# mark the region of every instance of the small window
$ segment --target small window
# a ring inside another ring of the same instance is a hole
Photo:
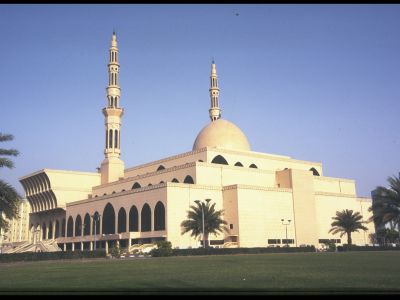
[[[243,167],[243,164],[239,162],[236,162],[234,166]]]
[[[251,168],[259,168],[254,164],[252,164],[248,167]]]
[[[282,239],[282,244],[294,244],[294,240],[292,239]]]
[[[316,176],[320,176],[319,172],[314,168],[311,168],[310,171],[312,171],[313,175]]]
[[[230,224],[230,229],[233,229],[233,224]]]
[[[162,165],[160,165],[157,169],[157,171],[160,171],[165,169],[166,168]]]
[[[280,244],[280,239],[268,239],[268,244]]]

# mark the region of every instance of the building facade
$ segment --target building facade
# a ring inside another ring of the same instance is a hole
[[[1,247],[11,247],[16,244],[30,240],[29,239],[29,222],[30,206],[29,202],[24,198],[20,203],[18,209],[18,215],[14,218],[10,220],[6,220],[9,222],[9,226],[7,230],[0,229],[0,243]]]
[[[304,161],[285,156],[252,151],[246,135],[234,123],[222,118],[219,102],[219,89],[216,65],[214,60],[211,65],[209,122],[196,137],[191,151],[126,169],[121,158],[120,136],[123,112],[118,81],[119,71],[117,39],[113,33],[109,55],[107,97],[107,104],[103,111],[105,119],[105,139],[104,158],[98,173],[92,173],[44,169],[19,178],[31,207],[29,226],[31,242],[54,239],[63,250],[108,248],[116,244],[130,250],[162,240],[169,240],[175,248],[200,247],[200,238],[192,238],[189,233],[182,234],[181,222],[187,218],[187,212],[196,200],[204,201],[210,198],[216,205],[216,209],[224,209],[224,218],[228,224],[228,231],[215,236],[210,236],[211,244],[220,247],[253,247],[314,245],[318,247],[327,239],[334,239],[339,245],[344,239],[328,233],[332,219],[338,210],[349,209],[360,212],[366,222],[371,215],[367,208],[371,205],[371,199],[356,196],[355,180],[323,176],[323,168],[320,162]],[[353,243],[361,245],[368,244],[367,235],[375,230],[373,224],[367,223],[368,232],[353,233]]]

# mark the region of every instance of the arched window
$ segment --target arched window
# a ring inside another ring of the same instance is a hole
[[[311,168],[310,171],[312,171],[313,175],[316,176],[320,176],[319,172],[314,168]]]
[[[155,207],[154,214],[154,229],[155,231],[160,230],[165,230],[165,208],[162,202],[158,201]]]
[[[68,219],[67,226],[67,237],[72,237],[73,235],[73,219],[71,215]]]
[[[109,129],[109,148],[112,148],[112,145],[113,141],[112,136],[113,132],[112,129]]]
[[[193,178],[192,177],[188,175],[188,176],[185,177],[184,182],[185,183],[190,184],[194,184]]]
[[[47,239],[46,232],[46,230],[47,228],[45,223],[43,223],[42,230],[42,238],[43,240]]]
[[[136,189],[141,188],[141,185],[137,182],[135,182],[132,187],[132,189]]]
[[[179,182],[175,177],[174,179],[173,177],[172,182],[179,183]]]
[[[118,130],[115,130],[115,140],[114,145],[115,143],[115,148],[119,148],[118,141]]]
[[[243,167],[243,164],[239,162],[236,162],[234,166]]]
[[[107,203],[103,212],[102,227],[102,233],[105,234],[115,234],[115,212],[113,206],[109,203]]]
[[[65,231],[66,227],[66,221],[64,217],[62,220],[62,221],[61,236],[64,237],[65,237],[66,233]]]
[[[84,228],[83,226],[84,230],[83,235],[85,236],[90,235],[90,216],[87,212],[84,218]]]
[[[160,181],[160,185],[162,183],[164,183],[164,181]]]
[[[57,219],[56,221],[55,230],[55,238],[61,237],[60,236],[60,223]]]
[[[149,182],[148,186],[152,186],[151,182],[150,184]]]
[[[118,216],[118,233],[126,232],[126,212],[124,208],[123,207],[119,209]]]
[[[100,232],[100,216],[98,212],[96,211],[93,216],[94,216],[92,222],[93,222],[92,233],[94,235],[98,235]]]
[[[259,168],[254,164],[252,164],[248,167],[251,168]]]
[[[108,132],[107,129],[105,133],[106,135],[106,143],[105,147],[108,148]]]
[[[48,237],[48,239],[52,239],[53,237],[53,224],[50,220],[49,226]]]
[[[224,157],[220,155],[217,155],[211,162],[211,163],[218,164],[228,165],[228,163]]]
[[[82,232],[82,220],[80,215],[79,214],[76,218],[75,223],[75,236],[81,236]]]
[[[160,171],[165,169],[166,168],[162,165],[160,165],[157,169],[157,171]]]
[[[151,210],[150,206],[146,203],[143,207],[141,211],[141,230],[142,232],[151,231]]]
[[[138,211],[136,207],[137,206],[132,206],[129,212],[129,231],[132,232],[138,232],[138,224],[139,226],[138,219]]]

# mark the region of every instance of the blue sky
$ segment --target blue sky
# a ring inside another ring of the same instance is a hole
[[[0,177],[24,192],[17,178],[44,168],[95,171],[103,159],[104,135],[104,118],[101,112],[106,103],[107,68],[108,50],[113,29],[117,31],[120,63],[121,106],[126,110],[122,122],[121,141],[122,155],[126,168],[191,150],[196,135],[208,122],[210,61],[215,57],[219,79],[222,116],[238,125],[247,136],[254,151],[291,156],[296,159],[322,162],[325,176],[355,179],[359,196],[370,196],[370,191],[378,185],[387,185],[386,177],[399,174],[400,168],[399,150],[400,146],[399,114],[400,102],[400,5],[246,5],[242,4],[228,5],[159,5],[0,5],[0,32],[2,37],[0,79],[2,89],[1,104],[0,132],[14,134],[13,142],[2,143],[1,148],[17,148],[21,153],[15,160],[15,169],[0,169]]]

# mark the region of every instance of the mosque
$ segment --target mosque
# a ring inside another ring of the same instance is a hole
[[[124,112],[120,100],[119,71],[117,39],[113,32],[109,53],[107,97],[107,105],[102,111],[105,118],[105,139],[104,158],[98,172],[81,172],[65,170],[43,169],[19,178],[30,204],[29,227],[29,241],[25,246],[41,244],[49,250],[51,246],[65,250],[109,248],[116,244],[129,250],[146,245],[151,245],[160,240],[169,240],[173,247],[186,248],[201,246],[201,237],[194,238],[188,233],[182,235],[181,222],[186,219],[189,208],[197,200],[204,201],[211,198],[217,209],[223,209],[228,231],[215,236],[210,235],[210,244],[215,247],[265,247],[314,245],[318,247],[326,240],[334,240],[336,244],[346,243],[345,237],[328,233],[332,219],[338,210],[349,209],[360,212],[366,221],[370,216],[371,199],[356,196],[355,180],[323,176],[323,168],[320,162],[304,161],[285,156],[252,151],[247,137],[234,123],[222,118],[219,103],[219,89],[216,65],[214,60],[211,65],[210,90],[211,105],[209,110],[210,122],[197,134],[191,151],[132,167],[126,168],[120,157],[121,153],[120,141],[121,121]],[[368,231],[352,234],[353,244],[364,245],[369,243],[368,234],[374,232],[373,223],[367,223]]]

